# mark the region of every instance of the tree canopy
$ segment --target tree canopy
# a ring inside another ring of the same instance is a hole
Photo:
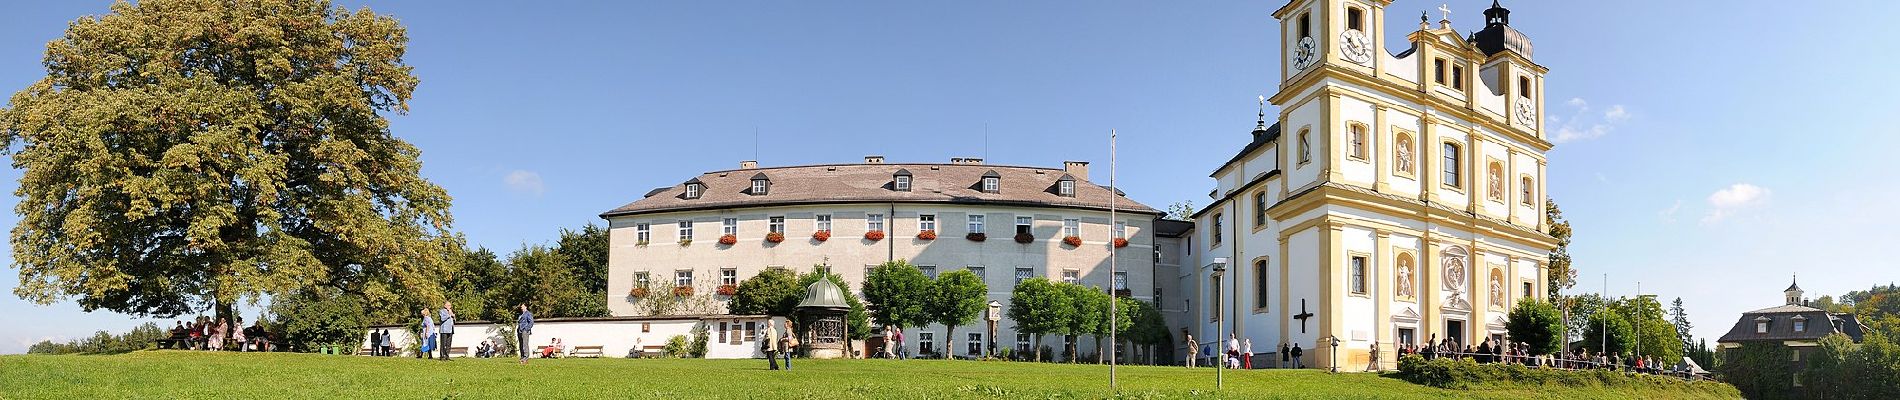
[[[1566,329],[1561,315],[1554,305],[1539,299],[1525,298],[1518,301],[1515,307],[1509,312],[1506,327],[1512,341],[1529,344],[1532,354],[1541,355],[1559,352],[1562,348],[1563,334]]]
[[[923,326],[931,323],[928,305],[933,292],[931,278],[924,274],[920,269],[904,260],[895,260],[881,265],[872,269],[865,278],[862,287],[866,300],[875,306],[871,311],[871,316],[881,323],[903,327]]]
[[[43,62],[48,74],[14,95],[0,114],[0,138],[22,174],[16,211],[22,218],[12,232],[13,258],[21,276],[15,295],[39,305],[73,297],[84,310],[105,309],[134,315],[167,317],[214,307],[220,316],[229,315],[234,302],[319,287],[360,294],[371,309],[442,301],[442,283],[456,266],[445,258],[459,250],[459,239],[450,233],[450,195],[420,176],[419,150],[390,131],[387,115],[405,113],[418,80],[405,62],[407,31],[396,19],[364,10],[352,12],[319,0],[148,0],[113,4],[110,14],[73,20],[64,35],[48,44]]]
[[[741,282],[729,305],[729,312],[742,315],[761,315],[790,316],[801,299],[805,288],[799,285],[799,278],[789,270],[778,268],[769,268],[756,275]]]
[[[1069,308],[1069,300],[1066,292],[1046,278],[1037,277],[1024,280],[1016,285],[1012,292],[1009,305],[1005,313],[1008,318],[1015,322],[1017,331],[1036,335],[1039,343],[1042,335],[1067,333],[1070,319],[1074,317],[1073,309]],[[1041,360],[1041,351],[1034,349],[1030,350],[1035,353],[1037,362]]]
[[[967,270],[957,270],[941,274],[933,281],[933,295],[926,307],[931,321],[946,327],[945,350],[955,349],[956,338],[955,327],[972,323],[987,306],[987,287],[982,278]]]

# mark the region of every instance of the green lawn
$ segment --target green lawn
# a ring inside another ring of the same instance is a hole
[[[510,359],[460,359],[449,362],[412,359],[303,354],[211,353],[175,351],[142,351],[125,354],[89,356],[0,356],[0,399],[164,398],[169,399],[230,398],[499,398],[867,398],[890,399],[941,398],[1107,398],[1106,366],[972,361],[796,360],[796,371],[767,371],[764,360],[591,359],[535,360],[523,367]],[[1226,371],[1224,390],[1214,391],[1214,368],[1118,367],[1122,396],[1132,398],[1663,398],[1709,398],[1707,394],[1668,392],[1653,388],[1625,389],[1502,386],[1466,391],[1435,389],[1373,374],[1331,375],[1311,370]]]

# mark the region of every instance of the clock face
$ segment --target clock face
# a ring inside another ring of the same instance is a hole
[[[1369,41],[1364,32],[1354,29],[1342,32],[1341,39],[1341,45],[1342,55],[1346,60],[1363,65],[1369,63],[1372,59],[1372,50]]]
[[[1292,67],[1296,70],[1305,70],[1315,62],[1317,57],[1316,40],[1310,36],[1302,38],[1298,41],[1295,47]]]
[[[1534,127],[1537,119],[1537,113],[1529,103],[1520,103],[1517,108],[1515,115],[1518,123],[1526,126],[1530,126]]]

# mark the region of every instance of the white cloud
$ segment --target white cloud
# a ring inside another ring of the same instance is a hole
[[[1630,112],[1622,105],[1618,104],[1612,105],[1599,116],[1590,112],[1591,108],[1588,101],[1580,98],[1572,98],[1563,104],[1572,108],[1572,116],[1565,118],[1559,118],[1553,115],[1548,118],[1553,122],[1565,121],[1557,127],[1553,142],[1562,143],[1592,139],[1604,136],[1614,131],[1617,126],[1631,117]]]
[[[1747,183],[1738,183],[1714,192],[1707,199],[1711,208],[1703,218],[1701,223],[1708,224],[1719,222],[1735,215],[1742,210],[1758,207],[1767,203],[1772,194],[1771,190],[1763,187]]]
[[[503,179],[504,184],[512,191],[517,193],[528,194],[538,197],[542,195],[545,191],[543,180],[539,174],[533,171],[521,170],[514,170],[507,174]]]
[[[1674,202],[1674,204],[1668,208],[1658,212],[1659,216],[1664,223],[1673,223],[1677,221],[1675,216],[1682,206],[1682,201],[1679,199]]]

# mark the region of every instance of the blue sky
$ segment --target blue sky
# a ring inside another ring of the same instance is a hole
[[[755,158],[768,165],[850,162],[878,153],[896,162],[940,162],[952,157],[986,157],[991,163],[1051,166],[1073,159],[1096,161],[1097,180],[1106,176],[1107,132],[1120,130],[1120,186],[1134,198],[1157,208],[1181,199],[1207,204],[1208,172],[1244,145],[1254,119],[1256,95],[1271,95],[1277,85],[1275,1],[909,2],[772,1],[563,3],[477,2],[377,2],[350,0],[338,4],[396,16],[410,29],[409,61],[422,81],[408,115],[392,117],[394,132],[423,149],[424,175],[453,194],[456,225],[473,243],[506,252],[526,243],[549,243],[560,228],[598,222],[597,213],[636,199],[647,190]],[[1876,251],[1900,241],[1892,206],[1900,202],[1895,114],[1900,81],[1890,74],[1900,43],[1883,16],[1900,14],[1900,3],[1870,2],[1819,7],[1652,1],[1510,1],[1513,25],[1534,39],[1536,61],[1551,69],[1547,83],[1549,126],[1562,142],[1549,155],[1549,190],[1578,231],[1571,250],[1584,277],[1574,292],[1607,290],[1617,296],[1642,291],[1687,302],[1698,336],[1717,337],[1744,311],[1774,305],[1795,272],[1812,297],[1894,282],[1899,268]],[[40,56],[71,19],[108,11],[105,1],[43,1],[8,5],[0,17],[0,90],[9,95],[44,75]],[[0,313],[14,323],[0,325],[0,353],[22,352],[28,343],[126,329],[143,320],[106,312],[83,313],[69,301],[40,307],[11,296],[18,270],[0,269]],[[1414,30],[1416,14],[1439,4],[1400,0],[1388,9],[1390,37]],[[1451,1],[1453,25],[1465,33],[1479,26],[1486,0]],[[13,189],[20,171],[0,168],[0,185]],[[12,227],[19,218],[5,211],[0,226]],[[7,211],[17,199],[0,195]]]

